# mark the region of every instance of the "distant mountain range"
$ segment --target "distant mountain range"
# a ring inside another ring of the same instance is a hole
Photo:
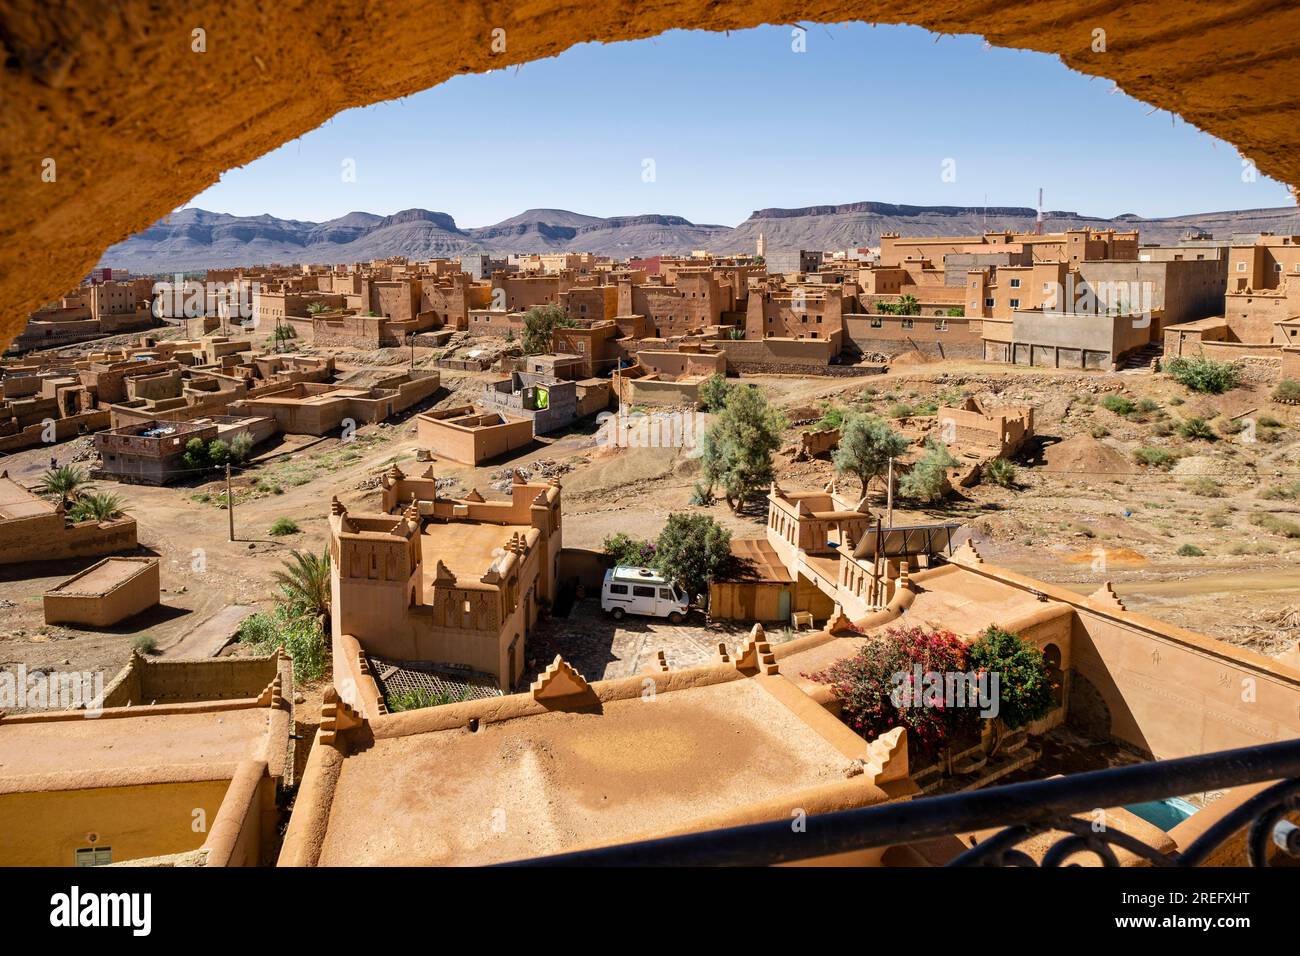
[[[965,235],[995,229],[1032,230],[1036,213],[1029,207],[908,206],[874,201],[790,209],[760,209],[736,227],[693,223],[680,216],[652,214],[601,218],[563,210],[533,209],[490,226],[461,229],[449,214],[413,208],[386,217],[359,211],[322,223],[279,219],[269,215],[240,217],[193,208],[182,209],[106,251],[100,264],[146,273],[272,263],[336,263],[362,261],[398,255],[414,258],[444,257],[473,252],[512,253],[583,251],[623,258],[641,255],[688,253],[702,247],[718,253],[753,252],[761,232],[769,250],[832,249],[877,245],[882,231],[911,235]],[[1129,214],[1107,218],[1062,211],[1045,212],[1045,232],[1077,227],[1139,229],[1143,242],[1174,243],[1190,230],[1206,231],[1218,238],[1263,232],[1300,233],[1300,211],[1292,207],[1193,214],[1152,220]]]

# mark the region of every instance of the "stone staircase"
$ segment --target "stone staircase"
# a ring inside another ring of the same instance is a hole
[[[1161,358],[1163,354],[1163,344],[1153,342],[1131,353],[1122,359],[1117,367],[1117,371],[1146,370],[1151,368],[1153,362]]]

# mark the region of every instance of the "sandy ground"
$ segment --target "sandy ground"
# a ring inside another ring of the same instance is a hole
[[[1300,606],[1299,540],[1252,522],[1260,512],[1300,522],[1300,495],[1265,497],[1265,491],[1300,481],[1300,409],[1269,402],[1270,385],[1251,382],[1222,396],[1194,396],[1170,380],[1144,371],[1112,374],[1010,368],[969,362],[905,365],[884,376],[845,378],[773,375],[752,378],[795,424],[819,418],[826,403],[887,415],[900,403],[955,401],[968,392],[986,400],[1034,403],[1038,442],[1021,455],[1016,487],[976,486],[922,510],[899,503],[894,520],[956,520],[966,523],[987,560],[1087,591],[1110,579],[1129,606],[1238,644],[1277,654],[1300,638],[1290,607]],[[394,422],[362,428],[354,440],[289,438],[264,451],[235,477],[235,540],[230,542],[220,480],[156,488],[103,482],[101,487],[119,494],[139,523],[140,552],[160,557],[164,605],[107,633],[44,625],[41,593],[90,564],[91,560],[0,568],[0,664],[115,672],[127,660],[133,640],[147,634],[161,650],[174,645],[224,607],[271,605],[274,572],[292,549],[324,549],[328,502],[334,494],[352,509],[378,508],[378,475],[393,462],[417,471],[414,409]],[[477,488],[487,499],[501,497],[511,465],[559,475],[564,491],[564,545],[594,548],[615,531],[653,538],[670,512],[691,509],[712,515],[738,536],[762,536],[767,515],[759,504],[737,515],[720,502],[700,509],[688,505],[700,462],[679,448],[604,448],[594,422],[540,439],[517,458],[477,468],[435,460],[435,474],[455,481],[452,494]],[[1191,415],[1212,418],[1222,412],[1280,424],[1256,431],[1269,440],[1190,441],[1161,431]],[[822,487],[833,475],[829,461],[795,462],[783,451],[776,464],[785,487]],[[468,401],[493,373],[443,372],[443,389],[421,408]],[[406,355],[341,356],[341,375],[359,379],[391,371]],[[8,455],[1,464],[19,481],[33,484],[50,462],[50,448]],[[1155,402],[1159,410],[1133,420],[1103,409],[1100,400],[1112,391]],[[1134,448],[1162,447],[1182,457],[1170,472],[1133,464]],[[934,419],[916,415],[899,423],[918,442]],[[274,538],[267,531],[282,516],[297,522],[299,532]],[[54,447],[60,460],[74,459],[80,446],[75,442]],[[1178,556],[1182,544],[1195,544],[1203,556]],[[793,447],[802,424],[790,427],[784,445]],[[431,354],[417,349],[417,364],[428,365]],[[630,649],[616,658],[641,661]]]

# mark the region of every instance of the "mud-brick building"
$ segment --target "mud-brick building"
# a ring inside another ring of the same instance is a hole
[[[7,471],[0,471],[0,564],[7,564],[97,556],[133,550],[138,546],[136,520],[128,516],[101,522],[93,520],[73,522],[67,518],[62,504],[40,497],[9,477]]]
[[[417,434],[420,444],[435,456],[468,465],[477,465],[533,444],[533,422],[526,418],[508,416],[500,412],[470,405],[449,408],[431,410],[416,416]]]
[[[43,596],[44,619],[47,624],[60,623],[94,627],[111,627],[160,603],[159,559],[150,557],[108,557],[57,585]]]
[[[559,483],[529,484],[516,478],[507,501],[486,501],[475,490],[460,499],[440,495],[432,471],[410,478],[394,465],[382,478],[384,512],[350,512],[335,499],[330,512],[330,537],[334,679],[345,701],[370,716],[385,712],[388,706],[376,680],[395,680],[386,667],[415,671],[432,666],[459,677],[461,686],[481,685],[485,676],[493,686],[508,692],[524,673],[526,642],[543,603],[554,601],[562,534]]]
[[[163,866],[258,866],[276,859],[282,800],[292,783],[293,679],[291,661],[278,652],[270,656],[188,661],[150,661],[137,653],[106,688],[89,674],[62,673],[37,707],[0,718],[0,866],[92,866],[127,862]]]

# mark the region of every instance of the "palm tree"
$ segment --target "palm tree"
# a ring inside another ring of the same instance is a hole
[[[89,475],[82,469],[68,464],[47,470],[41,478],[38,487],[39,493],[49,496],[58,496],[66,509],[70,501],[75,500],[82,489],[90,487]]]
[[[308,552],[293,551],[290,558],[284,562],[284,569],[274,572],[274,579],[280,585],[281,596],[278,600],[295,616],[323,617],[328,621],[331,607],[330,558],[328,548],[319,555]]]
[[[87,494],[77,499],[68,515],[75,521],[95,520],[100,521],[109,521],[122,516],[125,510],[124,501],[119,495],[105,492]]]

